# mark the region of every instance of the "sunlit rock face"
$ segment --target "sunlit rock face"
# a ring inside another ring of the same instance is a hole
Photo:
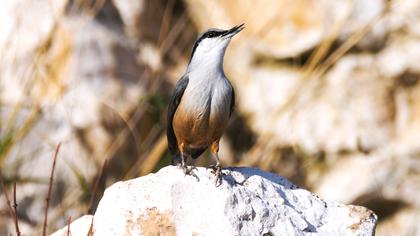
[[[194,171],[195,176],[185,176],[181,169],[172,166],[161,169],[158,173],[123,182],[118,182],[107,189],[94,216],[92,229],[93,235],[236,235],[374,235],[377,217],[373,212],[366,208],[358,206],[340,204],[335,202],[324,201],[312,193],[296,186],[283,177],[254,168],[229,168],[224,170],[223,180],[219,186],[215,186],[215,176],[207,169],[200,167]],[[87,228],[91,223],[88,216],[84,216],[82,227],[78,220],[78,230]],[[57,236],[66,234],[66,227],[53,235]],[[70,224],[70,229],[75,228]]]

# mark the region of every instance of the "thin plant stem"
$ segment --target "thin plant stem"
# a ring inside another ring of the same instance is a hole
[[[109,161],[105,160],[102,166],[100,171],[97,175],[95,179],[95,180],[91,196],[90,197],[89,205],[88,214],[91,214],[93,209],[93,205],[94,203],[95,197],[97,194],[99,183],[100,180],[103,174],[108,162]]]
[[[61,146],[61,141],[57,146],[55,152],[52,167],[50,176],[49,181],[49,186],[47,196],[45,200],[46,200],[46,202],[44,214],[44,219],[42,235],[45,236],[46,236],[47,223],[48,219],[48,211],[49,203],[51,195],[52,189],[53,179],[55,168],[57,156]]]
[[[67,223],[67,231],[66,235],[69,236],[70,236],[70,228],[71,220],[71,216],[69,216]]]
[[[13,203],[14,215],[15,229],[17,236],[20,236],[21,234],[19,228],[17,212],[17,208],[18,204],[17,206],[16,195],[16,181],[13,185]]]
[[[2,177],[2,174],[0,170],[0,181],[3,191],[3,192],[5,196],[6,204],[8,208],[9,213],[11,218],[14,222],[16,228],[18,228],[17,223],[16,221],[17,217],[15,217],[15,213],[12,207],[9,199],[8,194],[7,188]]]

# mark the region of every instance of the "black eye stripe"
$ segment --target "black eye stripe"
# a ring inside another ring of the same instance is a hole
[[[194,54],[196,50],[196,49],[202,40],[206,38],[214,38],[222,35],[226,33],[228,31],[226,30],[217,30],[219,31],[210,30],[201,35],[196,41],[193,47],[191,56],[190,61]]]
[[[225,32],[223,31],[210,31],[206,33],[204,34],[206,35],[202,35],[206,37],[204,38],[210,38],[217,37],[223,34]]]

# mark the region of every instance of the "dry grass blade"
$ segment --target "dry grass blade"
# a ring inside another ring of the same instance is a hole
[[[127,137],[130,131],[131,133],[132,131],[133,137],[137,137],[134,132],[134,130],[130,130],[130,127],[134,127],[133,124],[134,124],[140,120],[140,119],[144,114],[148,108],[148,104],[144,104],[146,105],[139,107],[128,121],[124,120],[127,125],[127,128],[125,128],[120,132],[116,135],[116,137],[112,143],[107,147],[105,152],[103,156],[106,160],[110,161],[118,149],[123,144]],[[151,90],[154,91],[156,90]]]
[[[332,29],[321,43],[314,53],[312,53],[309,59],[307,64],[302,68],[303,70],[303,77],[304,79],[308,79],[311,74],[325,57],[326,57],[334,42],[338,37],[344,24],[345,24],[347,17],[348,19],[348,14],[345,15],[347,16],[343,16],[341,20],[337,21],[332,27]]]
[[[181,33],[183,28],[185,27],[185,23],[186,24],[188,19],[186,14],[183,14],[172,27],[166,38],[165,38],[159,46],[160,48],[161,54],[164,55],[167,53],[171,46],[173,46],[176,39]]]
[[[102,104],[112,110],[118,117],[122,119],[122,120],[126,126],[127,129],[124,133],[124,138],[128,135],[126,132],[129,132],[132,136],[135,142],[135,143],[139,143],[139,138],[136,133],[135,130],[135,121],[134,121],[131,119],[127,119],[127,117],[111,105],[104,102]],[[137,154],[138,155],[140,151],[139,150],[137,146],[135,146],[135,147]],[[119,145],[115,147],[116,148],[120,147],[119,146]],[[114,154],[114,152],[111,153]],[[122,131],[121,133],[123,133]],[[107,157],[108,159],[108,156]]]
[[[332,65],[347,52],[363,38],[372,28],[383,16],[379,15],[376,17],[364,27],[359,31],[353,34],[335,51],[326,59],[324,63],[319,66],[319,69],[314,73],[316,73],[320,76],[324,74]]]
[[[384,13],[378,15],[371,20],[361,29],[353,34],[340,46],[333,52],[332,52],[327,58],[325,54],[327,50],[331,45],[333,38],[327,38],[326,42],[322,44],[320,49],[315,52],[319,55],[314,55],[311,59],[309,63],[304,69],[304,83],[295,90],[284,105],[277,110],[277,115],[282,113],[293,104],[294,104],[301,94],[304,94],[304,91],[308,85],[306,81],[310,78],[317,79],[321,78],[334,64],[339,59],[363,38],[383,17]],[[336,37],[338,29],[339,28],[335,27],[334,32],[330,35]],[[317,65],[321,59],[326,58],[323,64]],[[339,26],[343,24],[340,22],[336,24]],[[389,2],[386,7],[389,8]]]
[[[42,235],[45,236],[46,236],[47,223],[48,219],[48,211],[49,203],[51,195],[52,190],[53,178],[55,169],[56,161],[60,147],[61,147],[61,142],[57,145],[54,156],[53,163],[50,176],[49,183],[48,193],[47,193],[45,209],[44,214],[44,219]]]
[[[174,0],[168,0],[170,1],[166,4],[161,24],[158,38],[157,45],[161,45],[164,36],[168,31],[169,27],[172,16],[173,10],[174,10],[175,2]]]
[[[158,162],[163,154],[165,153],[167,146],[167,140],[165,134],[162,134],[158,141],[157,142],[154,146],[149,155],[142,164],[140,170],[140,176],[144,175],[151,172]]]
[[[91,196],[89,201],[89,205],[88,214],[90,214],[92,213],[93,205],[95,197],[97,194],[100,178],[101,178],[107,165],[108,161],[106,160],[105,160],[102,166],[100,171],[97,175],[95,179],[95,180]]]
[[[319,75],[320,76],[322,75],[336,62],[347,52],[363,38],[368,32],[372,30],[374,26],[380,22],[384,17],[386,13],[386,11],[385,11],[380,14],[377,15],[372,19],[363,27],[358,31],[353,34],[335,51],[314,71],[314,73]],[[385,9],[389,9],[391,6],[391,2],[387,2],[385,6]]]
[[[137,177],[139,168],[145,160],[146,158],[146,153],[142,153],[142,154],[138,156],[136,162],[132,165],[130,167],[121,177],[120,179],[126,180],[132,178]],[[154,145],[157,141],[154,141],[162,134],[159,134],[163,131],[161,129],[157,127],[153,127],[147,135],[143,140],[142,143],[147,146],[153,147]]]
[[[66,235],[69,236],[70,236],[70,229],[71,219],[71,215],[68,219],[67,224],[67,231]]]
[[[14,216],[13,216],[14,218],[16,234],[19,236],[21,235],[19,228],[17,213],[17,209],[16,192],[16,183],[14,183],[13,188],[13,202]]]

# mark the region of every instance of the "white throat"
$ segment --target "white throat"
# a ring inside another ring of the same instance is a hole
[[[188,66],[188,72],[197,71],[197,70],[203,73],[216,73],[213,71],[219,71],[223,74],[223,64],[224,56],[227,46],[229,43],[230,39],[206,39],[201,42],[194,54]]]

